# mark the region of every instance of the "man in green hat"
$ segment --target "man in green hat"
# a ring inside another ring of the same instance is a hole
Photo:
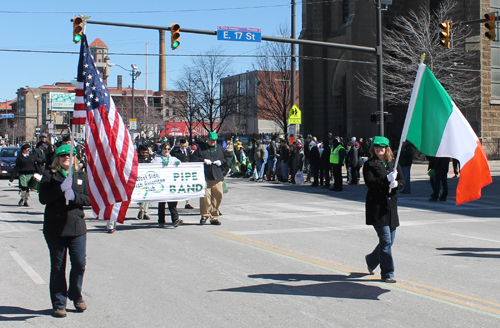
[[[227,174],[231,160],[231,154],[221,146],[217,144],[218,135],[214,132],[209,132],[207,143],[200,143],[195,152],[191,155],[190,160],[194,162],[204,162],[204,169],[206,184],[205,197],[200,198],[200,211],[201,217],[200,224],[204,225],[209,218],[212,225],[220,225],[219,216],[219,208],[222,200],[223,192],[223,188],[222,184],[225,174]]]

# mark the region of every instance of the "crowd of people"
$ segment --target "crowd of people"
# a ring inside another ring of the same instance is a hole
[[[362,171],[363,180],[368,189],[366,194],[365,213],[366,224],[373,226],[380,241],[371,253],[365,256],[368,273],[373,274],[375,269],[380,265],[382,281],[389,283],[396,282],[391,248],[399,222],[397,207],[398,192],[411,194],[410,171],[414,156],[414,149],[410,143],[403,144],[398,165],[387,138],[379,136],[366,139],[353,137],[347,140],[331,134],[321,140],[311,135],[294,137],[286,135],[250,140],[246,146],[237,137],[233,140],[223,140],[214,132],[209,132],[206,140],[199,138],[190,142],[186,139],[136,140],[137,151],[139,163],[158,163],[164,167],[177,166],[184,162],[203,162],[206,183],[205,196],[200,198],[200,224],[204,225],[208,221],[213,225],[220,225],[220,208],[224,191],[224,177],[228,174],[236,178],[247,178],[258,183],[266,181],[296,184],[307,182],[313,187],[322,187],[338,192],[343,191],[343,166],[347,172],[347,184],[360,185]],[[10,182],[18,176],[21,198],[19,205],[28,206],[29,189],[36,174],[43,174],[38,188],[40,204],[45,205],[43,233],[49,250],[51,265],[49,290],[55,317],[65,317],[67,299],[73,301],[76,311],[83,312],[88,307],[82,296],[82,285],[86,262],[86,226],[84,218],[84,206],[90,205],[83,144],[75,144],[71,155],[71,140],[68,135],[54,145],[47,142],[47,136],[42,134],[40,140],[35,146],[27,144],[22,146]],[[429,158],[429,174],[433,191],[430,201],[446,201],[448,190],[446,180],[450,158]],[[168,205],[173,228],[183,224],[175,202],[166,199],[158,204],[158,223],[161,228],[166,227],[165,214]],[[149,220],[148,203],[142,203],[137,218]],[[69,252],[71,267],[68,288],[66,281],[66,257]],[[109,222],[107,226],[108,232],[116,232],[115,222]],[[192,205],[186,200],[185,209],[193,209]],[[70,168],[70,157],[73,163]]]

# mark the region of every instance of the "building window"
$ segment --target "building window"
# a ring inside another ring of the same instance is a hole
[[[165,98],[165,105],[169,105],[169,98]]]
[[[169,110],[167,109],[165,109],[165,116],[168,117],[169,115]]]
[[[172,99],[172,104],[176,104],[175,103],[176,100],[174,96]]]

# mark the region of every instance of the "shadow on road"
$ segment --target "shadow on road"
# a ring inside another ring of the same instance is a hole
[[[0,306],[0,322],[5,321],[24,321],[33,318],[37,316],[44,315],[48,316],[52,315],[52,309],[40,310],[32,310],[20,307],[10,306]],[[7,317],[3,315],[20,315],[22,316]]]
[[[216,290],[210,291],[227,292],[256,293],[263,294],[286,295],[326,297],[356,299],[378,300],[379,296],[390,291],[389,289],[385,289],[380,287],[367,285],[355,278],[363,275],[357,274],[351,274],[350,276],[338,275],[319,275],[297,274],[257,274],[248,276],[249,278],[266,279],[288,282],[314,281],[319,283],[300,285],[291,285],[283,283],[271,283]]]
[[[442,254],[440,255],[447,256],[469,257],[486,258],[500,258],[500,248],[448,248],[442,247],[444,248],[436,248],[437,250],[444,251],[453,251],[457,253],[452,253]],[[497,252],[499,254],[493,254],[493,252]]]

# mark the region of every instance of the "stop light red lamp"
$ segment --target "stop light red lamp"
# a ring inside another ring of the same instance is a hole
[[[496,22],[497,20],[496,16],[497,16],[496,12],[491,12],[484,15],[484,17],[489,21],[487,22],[486,22],[484,26],[489,30],[485,32],[485,36],[491,41],[497,41],[496,36]]]

